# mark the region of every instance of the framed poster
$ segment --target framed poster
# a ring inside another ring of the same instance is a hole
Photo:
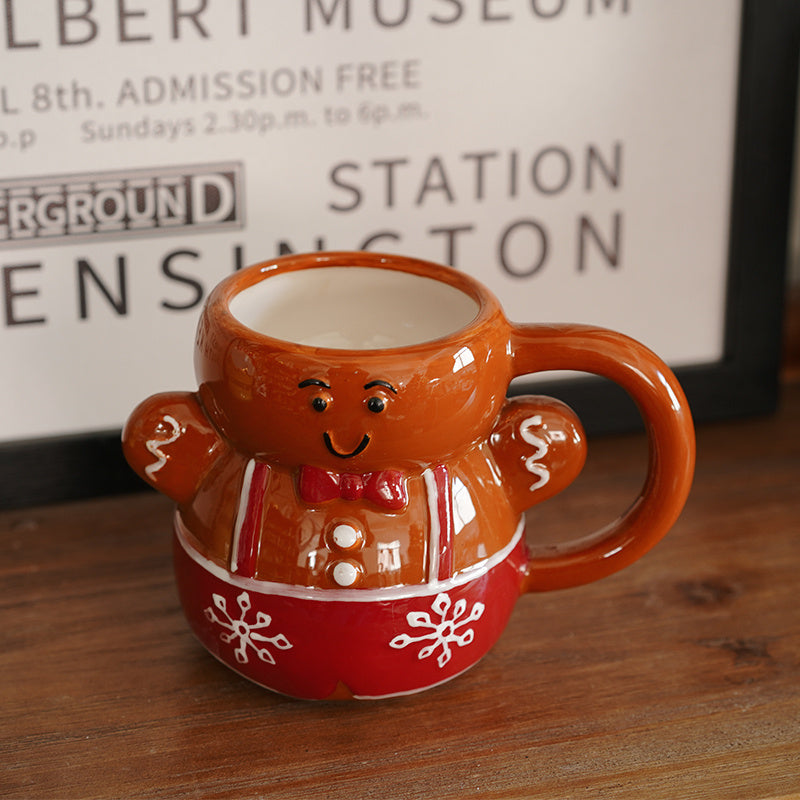
[[[0,38],[0,263],[3,318],[0,324],[0,506],[23,505],[124,490],[139,485],[122,460],[117,435],[131,407],[153,391],[194,388],[191,352],[199,307],[213,284],[234,269],[287,252],[322,249],[366,249],[405,253],[467,270],[493,289],[514,321],[583,322],[614,328],[642,340],[677,370],[698,420],[768,411],[775,403],[791,171],[800,7],[791,0],[444,0],[278,0],[192,3],[134,0],[106,3],[7,0]],[[573,404],[591,432],[635,426],[636,410],[609,384],[561,375],[537,387]]]

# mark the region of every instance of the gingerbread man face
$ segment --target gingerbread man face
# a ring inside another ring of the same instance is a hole
[[[404,349],[379,351],[328,350],[313,352],[298,347],[291,357],[268,341],[255,336],[227,343],[221,360],[214,351],[198,361],[201,399],[212,420],[235,448],[273,463],[289,466],[308,464],[334,470],[418,469],[444,461],[489,432],[502,405],[510,367],[505,358],[492,357],[490,342],[455,342],[443,349],[438,345],[427,359],[410,360]],[[205,338],[219,348],[219,336]]]

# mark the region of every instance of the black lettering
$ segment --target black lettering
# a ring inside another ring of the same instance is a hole
[[[403,12],[392,20],[386,19],[382,10],[383,4],[382,0],[373,0],[374,12],[374,16],[379,25],[386,27],[396,27],[401,25],[407,21],[410,10],[410,0],[399,0],[403,7]],[[398,0],[393,1],[398,2]]]
[[[127,295],[126,264],[124,256],[118,256],[117,261],[117,296],[115,297],[86,259],[77,259],[77,271],[79,306],[79,319],[88,319],[89,315],[87,283],[89,277],[118,315],[123,316],[128,314]]]
[[[182,83],[178,76],[172,76],[169,85],[170,96],[172,100],[186,100],[193,102],[198,95],[197,84],[195,76],[190,74],[185,77]],[[155,76],[147,76],[144,80],[144,98],[146,103],[151,104],[159,103],[167,96],[167,85],[164,80]]]
[[[13,274],[25,270],[40,270],[42,265],[36,262],[4,266],[2,270],[3,274],[3,289],[6,326],[44,324],[48,320],[43,316],[19,316],[15,304],[15,298],[39,296],[39,291],[35,288],[16,288],[13,284]]]
[[[14,6],[14,0],[5,0],[6,38],[7,49],[40,48],[40,42],[31,40],[25,41],[18,41],[15,35]]]
[[[236,245],[233,252],[234,272],[241,270],[244,266],[244,260],[243,245]]]
[[[508,196],[513,198],[517,196],[518,182],[518,153],[515,149],[510,152],[509,163],[509,175]]]
[[[463,15],[464,10],[462,0],[438,0],[438,2],[442,2],[449,3],[453,10],[451,16],[447,17],[439,17],[435,15],[432,15],[428,18],[433,22],[439,24],[451,24],[459,20]]]
[[[180,40],[179,23],[181,19],[185,18],[191,21],[201,38],[209,38],[210,34],[198,18],[206,9],[208,0],[200,0],[198,5],[193,11],[183,11],[178,9],[181,0],[171,0],[172,6],[172,40]]]
[[[123,80],[117,99],[117,105],[121,106],[125,103],[129,102],[135,105],[139,105],[141,101],[138,95],[136,87],[132,79],[127,78]]]
[[[571,159],[568,152],[562,148],[553,146],[539,152],[533,162],[531,170],[531,174],[534,185],[539,192],[550,195],[559,193],[567,186],[570,180],[572,171]],[[545,168],[544,163],[546,158],[551,161],[553,156],[561,165],[561,180],[550,178],[549,183],[544,182],[542,173]]]
[[[172,265],[173,260],[179,257],[198,258],[200,254],[193,250],[176,250],[167,254],[163,259],[161,265],[161,271],[167,278],[190,287],[192,291],[192,297],[184,303],[175,303],[168,300],[162,300],[161,307],[171,310],[187,310],[195,307],[203,300],[204,288],[202,284],[192,277],[174,271]]]
[[[538,17],[546,19],[551,19],[561,14],[564,9],[566,0],[555,0],[555,8],[542,10],[540,7],[541,0],[531,0],[531,4],[534,14]]]
[[[372,162],[372,166],[386,168],[385,184],[386,192],[385,203],[387,208],[394,206],[394,168],[400,165],[404,165],[408,163],[408,159],[404,158],[395,158],[397,159],[377,160]]]
[[[545,264],[549,248],[548,236],[546,231],[536,220],[524,219],[510,224],[503,233],[499,242],[498,255],[501,266],[507,273],[517,278],[528,278],[537,273]],[[512,262],[510,250],[512,243],[512,236],[526,229],[531,232],[534,240],[531,246],[526,246],[520,249],[527,255],[534,252],[534,248],[538,246],[538,252],[528,265],[521,267]]]
[[[125,8],[125,0],[118,0],[117,4],[118,8],[118,14],[117,18],[118,26],[118,38],[121,43],[128,42],[140,42],[151,41],[152,37],[149,35],[129,35],[127,28],[127,18],[146,17],[148,12],[141,10],[134,10],[130,11]]]
[[[611,10],[611,6],[615,4],[616,0],[599,0],[606,11]],[[587,15],[592,16],[594,13],[594,9],[595,5],[594,0],[587,0]],[[629,4],[628,0],[621,0],[621,14],[627,14],[629,10]]]
[[[585,189],[588,191],[593,191],[593,176],[594,172],[593,165],[596,165],[602,172],[607,182],[615,189],[620,188],[622,161],[622,149],[621,145],[618,141],[614,146],[613,159],[613,166],[609,166],[603,160],[599,152],[595,146],[591,145],[587,148],[586,157]]]
[[[332,0],[328,11],[323,6],[323,0],[306,0],[305,7],[305,31],[310,33],[313,29],[313,19],[312,21],[313,8],[315,7],[320,14],[325,25],[329,26],[333,23],[335,14],[340,5],[343,7],[343,21],[342,25],[344,30],[349,30],[351,25],[350,4],[349,0]]]
[[[580,216],[579,222],[578,261],[577,268],[579,272],[584,272],[587,267],[587,237],[591,236],[609,267],[618,268],[620,261],[622,222],[622,216],[620,212],[615,212],[613,216],[613,242],[609,247],[604,243],[588,216]]]
[[[505,2],[505,0],[482,0],[482,21],[507,21],[512,18],[510,14],[491,15],[489,7],[492,4],[498,2]]]
[[[454,196],[451,189],[443,166],[440,157],[433,156],[429,163],[424,177],[423,182],[415,202],[416,205],[421,205],[426,194],[431,191],[444,192],[449,203],[454,203]]]
[[[239,33],[241,37],[245,37],[249,35],[248,3],[248,0],[240,0],[239,15]]]
[[[332,202],[328,204],[328,208],[335,211],[346,212],[355,210],[361,204],[362,198],[362,194],[359,188],[355,185],[346,183],[340,179],[340,172],[344,170],[350,170],[359,171],[360,168],[358,164],[350,162],[342,162],[334,167],[331,171],[330,176],[331,182],[336,186],[352,193],[353,199],[349,205],[340,205]]]
[[[475,179],[475,191],[474,196],[476,200],[482,200],[484,196],[484,162],[490,158],[495,158],[499,155],[497,151],[485,151],[474,153],[466,153],[462,155],[462,160],[474,160],[476,168]]]
[[[91,15],[93,8],[93,0],[83,0],[83,11],[67,14],[65,8],[66,0],[59,0],[58,7],[58,18],[59,44],[63,46],[73,46],[86,44],[94,40],[98,34],[98,25]],[[83,23],[84,36],[80,38],[71,38],[67,36],[67,23]]]
[[[446,239],[446,247],[445,262],[450,266],[455,267],[457,262],[456,245],[456,238],[458,234],[474,232],[474,225],[461,225],[459,226],[451,226],[432,228],[427,231],[432,235],[444,235]]]

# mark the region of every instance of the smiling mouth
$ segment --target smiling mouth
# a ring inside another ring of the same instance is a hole
[[[326,431],[323,435],[324,442],[329,452],[336,457],[345,459],[356,456],[364,450],[370,442],[370,438],[368,434],[364,434],[363,438],[358,445],[353,451],[344,453],[339,451],[334,447],[330,434]]]

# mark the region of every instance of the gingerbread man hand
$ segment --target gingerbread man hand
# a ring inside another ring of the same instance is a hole
[[[557,400],[543,396],[520,396],[507,401],[491,436],[490,445],[501,473],[505,490],[512,508],[518,513],[558,493],[575,479],[584,465],[586,456],[586,439],[579,419],[569,407]]]
[[[193,497],[202,480],[225,446],[224,441],[206,415],[193,393],[183,392],[155,394],[139,405],[130,416],[122,435],[123,450],[130,464],[145,481],[178,503],[186,502]]]

